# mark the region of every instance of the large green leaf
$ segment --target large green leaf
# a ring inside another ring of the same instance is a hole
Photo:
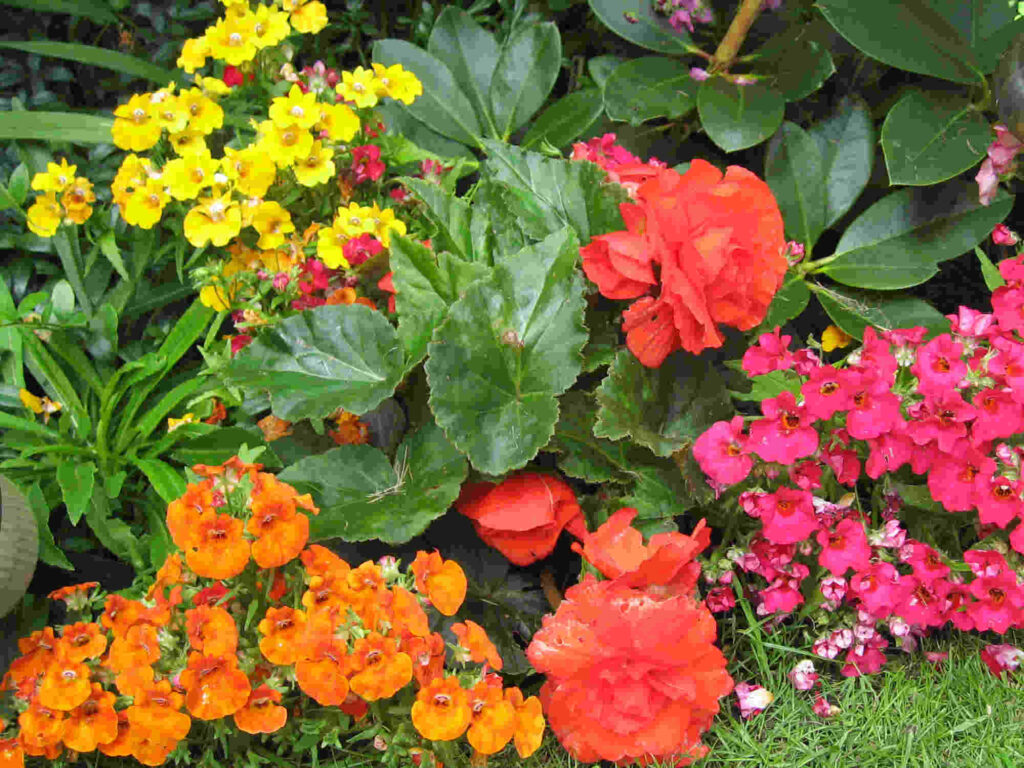
[[[662,53],[681,55],[691,52],[692,48],[691,39],[686,31],[677,31],[668,22],[667,17],[656,14],[650,0],[589,0],[590,7],[602,22],[611,30],[625,39],[642,47]]]
[[[658,456],[669,456],[694,440],[716,421],[732,416],[732,409],[723,379],[716,369],[697,357],[683,351],[674,352],[659,368],[648,368],[642,365],[628,349],[621,349],[596,393],[599,406],[594,435],[615,440],[630,437],[636,442],[649,448]]]
[[[449,306],[461,296],[469,285],[489,274],[491,270],[484,264],[464,261],[447,252],[437,254],[420,244],[402,237],[392,237],[390,261],[396,292],[396,307],[398,314],[399,334],[406,352],[407,367],[414,365],[426,356],[427,346],[434,331],[447,317]]]
[[[931,305],[919,298],[898,294],[879,293],[846,288],[815,286],[815,292],[822,305],[834,323],[846,333],[856,338],[862,338],[864,330],[868,325],[881,329],[911,328],[917,325],[929,329],[929,336],[949,331],[949,321]]]
[[[3,0],[1,4],[30,10],[42,13],[61,13],[90,19],[100,24],[116,24],[119,20],[108,3],[101,0]]]
[[[987,207],[978,202],[977,185],[957,180],[936,187],[900,189],[877,202],[850,224],[840,240],[831,261],[818,270],[844,285],[865,288],[890,290],[914,286],[927,280],[938,271],[937,264],[965,253],[986,238],[994,226],[1008,217],[1014,198],[1002,192]]]
[[[977,164],[983,156],[992,135],[988,123],[969,101],[940,93],[927,93],[915,90],[909,92],[890,109],[881,131],[881,141],[891,184],[923,186],[942,182]]]
[[[445,64],[429,53],[406,41],[395,39],[376,40],[373,46],[373,60],[387,66],[399,64],[416,75],[422,83],[424,93],[405,109],[413,116],[441,135],[472,146],[476,146],[482,133],[481,127],[469,99],[459,87],[452,73]]]
[[[1003,0],[929,0],[930,4],[955,28],[970,47],[978,61],[982,72],[987,74],[993,71],[1000,56],[1013,38],[1019,35],[1024,27],[1024,20],[1016,19],[1020,3]]]
[[[409,177],[401,177],[401,181],[425,204],[424,213],[436,229],[431,235],[432,247],[439,251],[450,250],[466,260],[472,260],[474,256],[470,227],[471,212],[469,204],[464,200],[455,196],[437,184]]]
[[[771,188],[783,215],[786,233],[791,238],[804,244],[806,253],[810,252],[825,226],[825,187],[822,156],[816,143],[801,127],[786,121],[768,144],[765,162],[765,180]]]
[[[490,279],[472,284],[452,307],[447,321],[435,332],[425,367],[431,388],[430,404],[437,420],[453,443],[484,473],[499,474],[524,465],[550,440],[558,415],[557,396],[574,383],[582,365],[581,351],[587,337],[583,322],[583,281],[575,268],[580,242],[568,227],[498,263]]]
[[[638,454],[646,454],[649,459],[651,454],[627,441],[613,441],[593,435],[597,411],[595,400],[588,392],[570,391],[561,397],[559,402],[560,412],[554,435],[545,450],[559,454],[558,465],[564,474],[593,483],[626,482],[633,476],[638,460]]]
[[[743,86],[736,85],[720,77],[713,77],[701,83],[697,96],[697,105],[702,125],[709,138],[727,153],[753,146],[765,140],[777,130],[782,122],[785,104],[783,98],[770,87],[759,83]]]
[[[228,368],[228,377],[234,384],[270,395],[274,414],[290,420],[325,416],[341,407],[358,415],[371,410],[392,393],[405,371],[402,346],[392,325],[381,313],[361,304],[344,306],[323,306],[308,310],[285,320],[259,337],[235,357]]]
[[[2,41],[0,45],[0,49],[12,49],[40,55],[61,58],[113,70],[135,77],[145,79],[163,86],[176,79],[175,72],[160,67],[146,60],[115,51],[89,45],[49,41]]]
[[[94,144],[112,143],[111,131],[114,118],[86,113],[31,111],[9,111],[0,113],[0,140],[68,141],[73,143]]]
[[[159,497],[164,503],[169,504],[185,494],[187,486],[182,473],[160,459],[134,459],[133,463],[146,477]]]
[[[498,134],[492,116],[489,96],[493,74],[500,55],[499,47],[492,34],[476,23],[465,10],[450,4],[442,10],[434,24],[428,43],[427,51],[448,67],[462,92],[467,95],[482,122],[490,127],[492,135]]]
[[[603,96],[599,89],[590,87],[571,93],[555,102],[542,112],[527,131],[520,145],[527,148],[542,141],[546,142],[557,148],[564,147],[584,133],[600,116],[604,106]]]
[[[378,105],[375,109],[383,120],[389,133],[401,137],[420,149],[429,152],[438,157],[445,158],[473,157],[471,150],[464,144],[442,135],[408,112],[401,103],[389,101]]]
[[[504,140],[530,119],[545,102],[558,76],[561,66],[561,39],[556,25],[552,22],[520,26],[503,45],[491,82],[489,98],[499,137]]]
[[[79,463],[76,459],[64,459],[57,467],[56,475],[71,524],[76,526],[86,511],[91,499],[95,482],[96,468],[95,464],[91,462]]]
[[[683,61],[659,56],[637,58],[614,69],[605,86],[605,103],[608,116],[614,120],[627,121],[634,125],[639,125],[645,121],[658,117],[678,118],[693,109],[697,89],[695,81],[690,77],[689,68]]]
[[[75,568],[67,558],[63,551],[56,545],[49,523],[50,508],[42,491],[39,482],[35,482],[24,495],[32,510],[36,520],[39,539],[39,560],[48,565],[71,571]]]
[[[754,63],[755,71],[769,76],[769,83],[788,102],[798,101],[816,91],[836,71],[830,51],[829,26],[817,17],[812,23],[789,24],[782,32],[773,36],[757,52],[757,58]]]
[[[818,0],[816,5],[836,30],[854,46],[868,55],[891,66],[956,82],[967,83],[976,82],[979,64],[971,49],[955,28],[925,0],[876,0],[866,3],[861,0]]]
[[[797,317],[806,307],[810,298],[810,292],[803,277],[793,272],[790,272],[769,306],[765,319],[759,328],[759,332],[769,332],[777,326],[781,326],[793,318]]]
[[[220,465],[239,453],[243,445],[253,448],[260,447],[264,449],[259,455],[258,461],[266,467],[274,468],[282,466],[280,461],[257,429],[236,426],[212,428],[209,432],[191,437],[178,444],[171,454],[171,458],[187,466],[198,464]]]
[[[321,511],[311,519],[311,540],[339,537],[347,541],[362,541],[376,539],[392,544],[403,543],[423,532],[432,521],[444,514],[458,495],[460,486],[467,474],[467,463],[434,423],[429,423],[406,438],[398,448],[393,466],[382,451],[367,445],[339,447],[322,454],[304,458],[279,474],[279,478],[302,492],[310,492]]]
[[[504,184],[511,194],[508,200],[523,229],[536,239],[541,239],[567,225],[573,228],[581,242],[586,243],[594,236],[623,228],[618,205],[627,198],[620,186],[606,184],[604,172],[594,164],[574,162],[533,153],[499,142],[485,141],[488,157],[486,165],[493,179]]]
[[[847,212],[866,185],[871,175],[874,153],[874,132],[869,108],[861,99],[847,96],[843,98],[832,115],[810,129],[809,133],[818,145],[823,161],[823,171],[825,178],[826,217],[825,226],[830,227]]]

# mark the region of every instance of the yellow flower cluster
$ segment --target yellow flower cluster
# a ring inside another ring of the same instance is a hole
[[[302,239],[294,236],[285,241],[282,237],[282,247],[264,250],[254,250],[237,241],[230,246],[229,251],[232,257],[221,265],[220,275],[215,278],[212,284],[204,286],[200,292],[200,300],[203,305],[219,311],[229,310],[236,291],[236,276],[242,273],[263,270],[273,273],[288,272],[302,260],[304,244],[311,233],[306,233]]]
[[[59,163],[48,163],[47,171],[35,174],[31,182],[31,187],[40,193],[27,211],[27,225],[32,232],[42,237],[52,237],[61,223],[71,223],[82,224],[91,216],[93,209],[91,204],[96,200],[91,183],[86,177],[75,177],[77,166],[68,165],[65,158],[61,158]]]
[[[118,148],[138,152],[154,147],[166,130],[175,153],[181,156],[199,154],[206,150],[205,137],[223,125],[223,110],[211,96],[224,93],[218,89],[211,90],[209,81],[218,82],[211,78],[197,78],[197,83],[204,87],[194,87],[176,94],[174,83],[155,92],[132,95],[128,102],[117,107],[114,112],[115,119],[112,129],[113,142]]]
[[[387,67],[373,62],[371,71],[358,66],[354,71],[341,73],[342,80],[335,88],[336,92],[346,100],[355,104],[357,108],[366,108],[375,106],[381,98],[386,96],[409,105],[423,92],[422,84],[414,74],[404,70],[400,64]]]
[[[396,218],[392,209],[380,209],[375,202],[371,207],[362,206],[354,202],[337,210],[331,226],[322,228],[317,233],[317,256],[328,267],[334,269],[350,266],[343,252],[344,245],[350,240],[366,233],[375,236],[385,248],[390,246],[391,231],[404,236],[407,230],[404,222]]]

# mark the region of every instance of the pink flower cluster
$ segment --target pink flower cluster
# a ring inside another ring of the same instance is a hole
[[[762,401],[762,414],[745,426],[743,417],[716,423],[695,441],[694,456],[718,492],[754,476],[757,483],[737,496],[741,508],[762,526],[744,550],[729,551],[736,570],[761,577],[768,585],[757,591],[757,613],[782,619],[808,600],[834,615],[838,628],[816,641],[813,651],[825,659],[844,658],[843,675],[875,672],[885,663],[886,631],[905,651],[914,649],[918,637],[949,622],[957,629],[1002,632],[1024,625],[1024,587],[1001,535],[964,555],[962,563],[951,562],[926,543],[910,538],[895,516],[900,500],[888,495],[879,526],[856,506],[852,492],[836,504],[821,497],[827,488],[855,487],[862,475],[889,488],[892,474],[906,465],[915,474],[926,474],[930,497],[951,512],[977,510],[984,537],[1024,520],[1022,449],[1010,443],[1024,428],[1024,331],[1024,259],[1024,254],[999,265],[1007,285],[994,291],[992,315],[963,308],[950,317],[951,330],[926,342],[923,328],[864,333],[863,345],[840,366],[824,364],[812,350],[789,351],[790,336],[767,333],[743,356],[742,367],[751,376],[790,370],[794,389]],[[731,572],[708,572],[708,606],[715,612],[732,608]],[[1010,548],[1024,554],[1024,521],[1007,536]],[[817,589],[804,585],[814,569]]]
[[[1007,129],[1005,125],[997,124],[993,128],[997,135],[996,140],[991,143],[987,149],[987,156],[983,162],[975,179],[979,187],[979,201],[984,205],[988,205],[994,198],[997,191],[1000,176],[1009,173],[1012,169],[1015,157],[1024,146],[1022,142]]]
[[[635,198],[636,191],[642,183],[658,169],[666,168],[667,164],[654,158],[644,162],[623,147],[615,143],[616,133],[607,133],[602,136],[593,138],[586,142],[575,142],[570,160],[584,160],[597,164],[606,172],[608,181],[616,183],[625,188],[630,197]]]

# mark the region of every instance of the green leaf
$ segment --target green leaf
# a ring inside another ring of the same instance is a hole
[[[512,211],[519,219],[519,225],[531,236],[539,240],[570,224],[581,242],[588,242],[593,236],[623,228],[618,205],[627,198],[620,186],[606,183],[604,172],[594,164],[549,158],[499,142],[485,141],[488,154],[486,167],[493,179],[504,184],[511,193],[507,201]]]
[[[7,189],[14,201],[18,206],[22,205],[25,201],[29,190],[30,182],[29,172],[27,167],[24,163],[20,163],[12,173],[8,181]]]
[[[166,515],[161,513],[153,504],[144,504],[147,523],[147,532],[149,540],[149,564],[154,569],[158,569],[162,566],[166,559],[176,548],[171,538],[166,521]]]
[[[131,282],[131,278],[125,267],[122,256],[117,244],[114,231],[112,229],[104,232],[97,241],[101,252],[123,279]]]
[[[361,304],[345,306],[321,306],[289,318],[261,335],[233,359],[227,370],[228,379],[236,385],[270,395],[274,414],[289,420],[324,417],[341,407],[359,415],[371,410],[392,393],[404,373],[404,351],[394,328],[383,314]]]
[[[793,272],[790,272],[769,306],[765,319],[759,328],[758,332],[771,332],[776,326],[782,326],[787,322],[801,314],[808,304],[811,294],[803,277]]]
[[[56,477],[61,490],[71,524],[76,526],[86,510],[92,496],[95,481],[96,466],[91,462],[80,463],[69,459],[61,461],[56,470]]]
[[[604,107],[602,92],[596,88],[587,88],[571,93],[555,102],[542,112],[527,131],[521,142],[523,149],[544,141],[557,148],[564,147],[587,131],[599,118]]]
[[[561,39],[556,25],[552,21],[520,27],[513,32],[503,46],[492,78],[489,99],[500,138],[506,139],[533,116],[545,102],[558,76],[561,66]]]
[[[931,305],[919,298],[898,294],[876,293],[854,289],[826,288],[817,285],[815,292],[832,321],[846,333],[858,339],[862,338],[864,329],[869,325],[885,330],[922,326],[929,329],[929,336],[949,331],[949,321]]]
[[[425,205],[424,214],[436,228],[436,232],[432,233],[432,247],[439,251],[450,250],[468,261],[475,259],[470,228],[470,206],[466,201],[451,194],[439,185],[420,179],[401,177],[400,181],[412,191]]]
[[[768,144],[765,162],[765,180],[772,190],[783,216],[786,233],[789,237],[804,244],[805,252],[809,254],[825,226],[825,185],[821,154],[815,141],[795,123],[785,122]]]
[[[582,364],[581,352],[587,337],[583,324],[583,281],[575,268],[579,246],[576,236],[566,228],[498,263],[490,279],[474,283],[451,308],[448,320],[435,332],[425,367],[431,388],[430,404],[438,422],[455,445],[468,455],[474,466],[488,474],[499,474],[524,465],[549,441],[558,417],[557,396],[574,383]]]
[[[944,94],[910,91],[891,108],[882,126],[881,141],[891,184],[923,186],[942,182],[977,164],[985,154],[991,133],[988,123],[969,101]]]
[[[620,345],[619,336],[618,317],[607,309],[599,305],[587,307],[585,322],[589,332],[589,337],[583,352],[584,361],[583,366],[583,372],[588,373],[601,367],[611,364]]]
[[[156,459],[133,459],[133,463],[146,477],[163,502],[169,504],[186,493],[186,484],[183,474],[162,460]]]
[[[825,178],[826,217],[825,226],[830,227],[847,212],[866,185],[871,175],[874,156],[874,132],[869,107],[857,97],[843,97],[835,113],[807,131],[817,143],[823,160],[823,171]]]
[[[698,467],[695,473],[691,467],[686,468],[690,476],[684,476],[672,462],[665,462],[659,466],[641,467],[636,472],[636,482],[631,493],[621,500],[621,505],[637,509],[637,522],[662,520],[670,521],[675,517],[683,514],[694,505],[710,501],[711,491]],[[693,463],[691,452],[687,452],[686,462]]]
[[[489,96],[492,79],[500,52],[499,47],[492,34],[479,25],[467,12],[456,6],[449,5],[442,10],[434,24],[427,46],[428,52],[447,66],[462,92],[467,95],[481,121],[494,128]]]
[[[403,543],[424,531],[433,520],[443,515],[456,498],[467,473],[466,461],[445,437],[441,429],[431,422],[407,437],[397,449],[394,464],[389,463],[384,453],[368,445],[339,447],[322,454],[305,458],[280,473],[279,478],[302,492],[310,492],[321,513],[311,519],[311,541],[339,537],[347,541],[363,541],[377,539],[390,544]]]
[[[145,79],[163,86],[177,79],[175,72],[163,68],[142,59],[122,53],[90,45],[49,41],[2,41],[0,45],[0,49],[13,49],[43,56],[56,57],[121,72],[133,77]]]
[[[265,449],[260,453],[259,462],[266,467],[273,468],[282,466],[276,455],[257,430],[236,426],[234,427],[218,427],[207,433],[186,439],[176,446],[170,457],[186,466],[192,466],[196,464],[219,465],[238,454],[244,444],[250,448],[261,447]]]
[[[483,264],[463,261],[444,251],[436,255],[422,244],[397,236],[392,238],[390,265],[393,270],[399,326],[398,334],[406,351],[406,369],[410,368],[424,358],[432,333],[447,317],[449,306],[460,297],[473,282],[490,274],[490,268]]]
[[[141,554],[140,541],[125,522],[113,516],[109,506],[109,502],[103,489],[97,486],[93,492],[91,502],[87,507],[85,519],[91,529],[103,546],[122,559],[132,564],[136,571],[142,571],[146,566]]]
[[[434,56],[406,41],[395,39],[376,40],[373,46],[373,60],[386,66],[401,64],[422,82],[424,93],[405,109],[413,116],[441,135],[471,146],[478,146],[482,130],[468,97],[462,92],[449,68]]]
[[[850,224],[840,240],[831,261],[818,270],[840,283],[855,287],[892,290],[917,285],[936,275],[938,263],[958,256],[970,250],[988,236],[994,227],[1008,216],[1013,204],[1013,197],[1001,192],[987,207],[979,203],[976,184],[957,180],[937,187],[900,189],[877,202]]]
[[[2,5],[17,7],[43,13],[55,13],[68,14],[79,17],[88,18],[100,24],[116,24],[119,20],[107,3],[97,0],[3,0]]]
[[[1024,24],[1024,20],[1016,19],[1020,3],[1009,0],[973,0],[969,3],[962,0],[929,0],[931,6],[951,24],[970,47],[978,61],[980,70],[987,75],[993,71],[1000,56],[1014,38],[1021,34]]]
[[[31,111],[8,111],[0,113],[0,140],[64,141],[85,144],[112,144],[111,132],[113,118],[86,113]]]
[[[15,430],[32,433],[32,434],[52,440],[61,441],[61,435],[57,432],[49,427],[32,420],[13,416],[4,412],[0,411],[0,429],[9,430]]]
[[[786,370],[781,370],[751,377],[749,380],[752,385],[751,391],[745,393],[732,391],[731,394],[733,398],[743,401],[761,402],[765,399],[778,397],[782,392],[787,391],[791,392],[799,398],[802,382],[799,376],[792,371]]]
[[[29,489],[25,495],[31,507],[37,523],[39,538],[39,559],[45,564],[66,570],[73,571],[74,567],[60,548],[56,544],[49,523],[50,508],[41,489],[40,485],[37,481]]]
[[[994,291],[998,288],[1004,286],[1006,283],[999,270],[983,250],[976,246],[974,250],[980,263],[982,273],[986,286],[990,291]]]
[[[758,59],[754,62],[755,72],[769,76],[768,82],[788,102],[798,101],[817,91],[826,80],[836,71],[830,51],[829,27],[822,19],[816,18],[810,23],[791,24],[779,34],[774,35],[756,53]]]
[[[633,475],[637,463],[649,457],[637,456],[646,452],[627,441],[614,442],[594,435],[597,410],[593,397],[588,393],[580,391],[569,391],[559,400],[560,412],[554,435],[544,450],[559,454],[558,465],[563,473],[590,483],[627,482]]]
[[[702,125],[709,138],[726,152],[732,152],[759,144],[773,134],[782,122],[785,103],[781,96],[770,87],[758,83],[744,86],[737,86],[720,77],[713,77],[701,83],[697,95],[697,105]]]
[[[614,120],[627,121],[636,126],[648,120],[659,117],[677,118],[687,113],[694,107],[697,88],[695,81],[689,76],[689,68],[683,61],[657,56],[634,59],[619,66],[609,77],[605,86],[605,103],[608,116]]]
[[[590,7],[605,26],[623,38],[644,48],[667,54],[683,55],[692,51],[691,38],[686,31],[676,31],[668,22],[667,17],[656,14],[650,0],[589,0]]]
[[[421,149],[441,158],[472,158],[473,154],[467,146],[442,135],[409,113],[399,102],[387,102],[379,105],[375,108],[385,123],[389,134],[399,135]]]
[[[970,48],[954,27],[925,0],[876,0],[866,3],[856,0],[818,0],[816,6],[835,29],[854,46],[866,54],[893,67],[961,83],[976,83],[979,64]]]
[[[669,456],[693,441],[716,421],[731,417],[732,410],[723,379],[716,369],[693,355],[680,350],[669,356],[659,368],[645,368],[628,349],[621,349],[596,393],[599,406],[594,435],[615,440],[630,437],[636,442],[651,449],[658,456]]]
[[[32,334],[24,334],[23,338],[26,366],[34,378],[42,385],[44,390],[55,400],[61,403],[65,411],[70,414],[80,438],[90,434],[92,429],[92,421],[79,395],[78,390],[71,382],[66,374],[40,340]]]
[[[617,56],[605,54],[600,56],[592,57],[587,60],[587,66],[588,72],[600,90],[603,92],[607,81],[613,71],[626,60]]]

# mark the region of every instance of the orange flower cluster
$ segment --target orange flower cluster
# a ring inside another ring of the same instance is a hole
[[[696,158],[684,175],[668,168],[654,169],[641,165],[643,180],[636,191],[636,202],[619,205],[627,229],[599,236],[581,250],[584,271],[604,296],[614,299],[638,299],[623,315],[627,346],[646,367],[658,367],[670,353],[681,348],[695,354],[709,347],[720,347],[724,341],[719,324],[749,331],[763,321],[770,302],[781,285],[787,267],[782,217],[770,188],[751,171],[731,165],[724,175],[708,162]]]
[[[0,768],[22,768],[26,755],[55,759],[67,749],[74,753],[99,752],[153,766],[164,764],[175,749],[185,749],[194,721],[232,720],[236,729],[249,734],[288,734],[289,719],[335,707],[366,727],[371,701],[394,700],[384,713],[405,710],[423,739],[452,740],[464,735],[478,755],[491,755],[512,742],[524,758],[538,748],[545,727],[539,698],[525,698],[517,688],[503,689],[501,678],[487,670],[501,670],[502,660],[483,628],[470,621],[454,625],[460,646],[453,660],[485,662],[482,669],[446,675],[446,645],[424,608],[432,606],[445,617],[455,615],[465,599],[468,581],[460,566],[437,553],[419,552],[404,575],[392,557],[354,567],[325,547],[307,544],[309,525],[305,511],[317,512],[310,498],[236,457],[219,467],[195,466],[199,480],[168,506],[167,523],[174,541],[182,550],[169,555],[141,600],[109,594],[96,621],[91,614],[58,630],[47,628],[19,641],[20,654],[3,679],[0,691],[11,691],[18,712],[16,733],[0,739]],[[84,584],[53,593],[83,613],[100,599],[89,594],[96,584]]]
[[[691,559],[709,543],[709,534],[702,520],[692,537],[677,533],[658,534],[645,546],[641,534],[629,526],[637,510],[623,508],[595,532],[585,537],[581,553],[610,580],[598,581],[590,574],[579,584],[569,589],[554,616],[547,616],[526,652],[535,669],[548,675],[540,696],[553,731],[567,750],[581,762],[608,760],[621,764],[659,760],[682,766],[708,753],[699,740],[719,708],[718,699],[733,690],[724,657],[715,645],[716,625],[707,607],[692,596],[700,568]]]

